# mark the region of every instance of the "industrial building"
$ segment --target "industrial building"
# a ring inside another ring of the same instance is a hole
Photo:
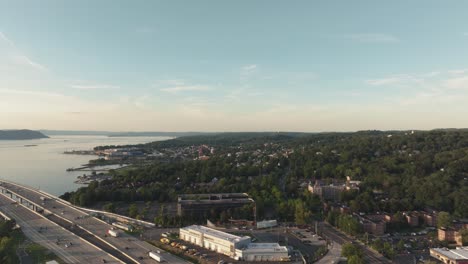
[[[250,243],[245,249],[236,250],[238,258],[237,259],[245,261],[289,261],[288,251],[287,247],[281,246],[277,243]]]
[[[237,208],[246,205],[250,204],[254,204],[256,202],[245,193],[221,193],[219,194],[189,194],[179,195],[178,198],[177,213],[179,216],[188,215],[202,215],[212,210],[226,210],[230,208]]]
[[[236,249],[240,249],[246,247],[251,241],[250,237],[246,236],[245,237],[241,237],[213,229],[203,226],[196,225],[192,225],[184,228],[180,228],[179,238],[183,240],[207,249],[235,258],[236,254]]]
[[[439,248],[434,248],[430,249],[430,255],[434,258],[442,262],[442,263],[453,264],[468,264],[468,247],[459,247],[455,249]]]
[[[288,260],[289,256],[287,247],[281,246],[277,243],[251,243],[251,238],[247,236],[241,237],[203,226],[193,225],[184,228],[180,228],[179,238],[185,241],[228,256],[236,260],[259,261],[281,261]]]

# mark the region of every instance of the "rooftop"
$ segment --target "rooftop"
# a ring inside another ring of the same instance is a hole
[[[227,240],[231,242],[235,242],[247,239],[251,240],[250,239],[250,237],[246,236],[242,237],[231,234],[217,230],[203,226],[197,225],[194,225],[186,227],[180,229],[188,231],[194,231],[198,232],[220,239]]]
[[[432,248],[431,250],[438,253],[438,254],[442,255],[451,259],[458,260],[468,260],[468,247],[457,247],[456,249],[438,248]]]
[[[283,252],[288,252],[288,251],[287,247],[283,246],[281,246],[277,243],[251,243],[243,250],[249,252],[261,251],[270,250],[268,251]]]

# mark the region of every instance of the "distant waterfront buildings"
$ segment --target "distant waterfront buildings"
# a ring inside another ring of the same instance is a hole
[[[105,160],[122,160],[130,158],[143,157],[145,155],[143,151],[137,148],[110,148],[112,149],[108,149],[100,150],[96,151],[96,154],[104,157]]]

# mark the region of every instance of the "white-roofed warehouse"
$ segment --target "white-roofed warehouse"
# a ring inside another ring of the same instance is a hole
[[[458,264],[468,264],[468,247],[457,247],[456,249],[438,248],[431,248],[430,251],[430,255],[435,258],[443,262],[443,263]]]
[[[199,246],[228,256],[237,260],[256,261],[284,261],[289,259],[287,247],[281,246],[277,243],[251,243],[251,238],[247,236],[242,237],[203,226],[195,225],[184,227],[185,228],[180,228],[179,238],[183,240]]]

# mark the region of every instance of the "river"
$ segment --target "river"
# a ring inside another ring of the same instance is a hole
[[[117,145],[136,144],[169,139],[166,137],[118,137],[96,136],[70,136],[52,136],[46,139],[26,140],[0,141],[0,178],[13,181],[40,189],[55,195],[60,195],[68,191],[72,191],[83,185],[74,184],[76,177],[85,173],[88,174],[91,172],[82,172],[78,171],[70,172],[65,171],[67,168],[76,167],[86,163],[91,159],[97,158],[96,156],[86,155],[75,155],[63,154],[64,151],[79,150],[90,150],[96,146],[105,145]],[[28,147],[24,145],[38,145]]]

